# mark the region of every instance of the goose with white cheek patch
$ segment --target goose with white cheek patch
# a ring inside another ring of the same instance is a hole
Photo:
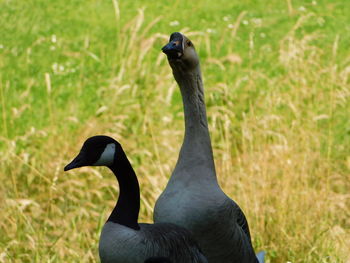
[[[248,223],[244,214],[238,205],[223,192],[219,185],[217,180],[207,120],[203,86],[199,58],[191,40],[182,34],[175,31],[170,37],[169,43],[161,49],[166,55],[174,77],[180,88],[184,107],[185,129],[184,139],[175,168],[164,191],[156,202],[154,213],[154,221],[158,223],[163,222],[171,222],[190,230],[198,242],[207,258],[209,263],[231,263],[235,262],[246,263],[264,262],[263,254],[255,255],[252,245]]]
[[[100,237],[99,246],[99,254],[102,263],[143,263],[148,260],[159,260],[154,262],[199,263],[207,263],[206,259],[201,252],[199,247],[188,230],[170,223],[160,223],[152,224],[138,223],[138,217],[140,205],[140,196],[138,180],[134,171],[127,157],[120,144],[112,138],[107,136],[95,136],[86,140],[76,158],[63,169],[66,171],[85,166],[106,166],[112,171],[118,180],[120,192],[118,200],[113,210],[104,226]]]

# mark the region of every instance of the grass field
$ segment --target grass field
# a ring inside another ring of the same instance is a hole
[[[86,168],[63,174],[63,167],[75,156],[85,138],[97,134],[109,134],[122,143],[138,174],[142,193],[140,221],[151,222],[154,203],[164,187],[176,162],[184,131],[181,97],[164,55],[159,51],[173,31],[185,32],[192,39],[200,55],[205,85],[207,109],[218,176],[221,186],[243,209],[249,221],[255,250],[267,250],[267,262],[350,262],[350,6],[346,0],[327,0],[304,1],[299,0],[243,1],[215,0],[192,1],[178,0],[174,1],[60,0],[0,0],[0,182],[0,262],[97,262],[99,233],[117,197],[118,189],[115,179],[105,168]]]

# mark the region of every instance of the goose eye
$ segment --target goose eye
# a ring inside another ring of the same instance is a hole
[[[187,41],[187,46],[191,46],[192,45],[191,41]]]

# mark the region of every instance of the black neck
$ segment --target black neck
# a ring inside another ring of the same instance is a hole
[[[120,191],[118,200],[112,212],[107,221],[109,221],[123,225],[137,230],[140,228],[138,224],[138,217],[140,206],[140,191],[138,181],[135,173],[131,165],[123,151],[118,151],[117,156],[118,161],[110,167],[109,167],[115,175],[118,181]]]

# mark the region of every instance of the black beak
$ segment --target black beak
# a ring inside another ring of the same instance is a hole
[[[73,161],[69,163],[69,164],[64,167],[64,171],[67,171],[72,169],[77,168],[84,166],[86,166],[86,160],[84,152],[80,152],[73,160]]]
[[[176,32],[176,33],[171,34],[169,43],[162,48],[162,51],[167,55],[168,59],[179,59],[183,54],[183,35],[180,33]]]

